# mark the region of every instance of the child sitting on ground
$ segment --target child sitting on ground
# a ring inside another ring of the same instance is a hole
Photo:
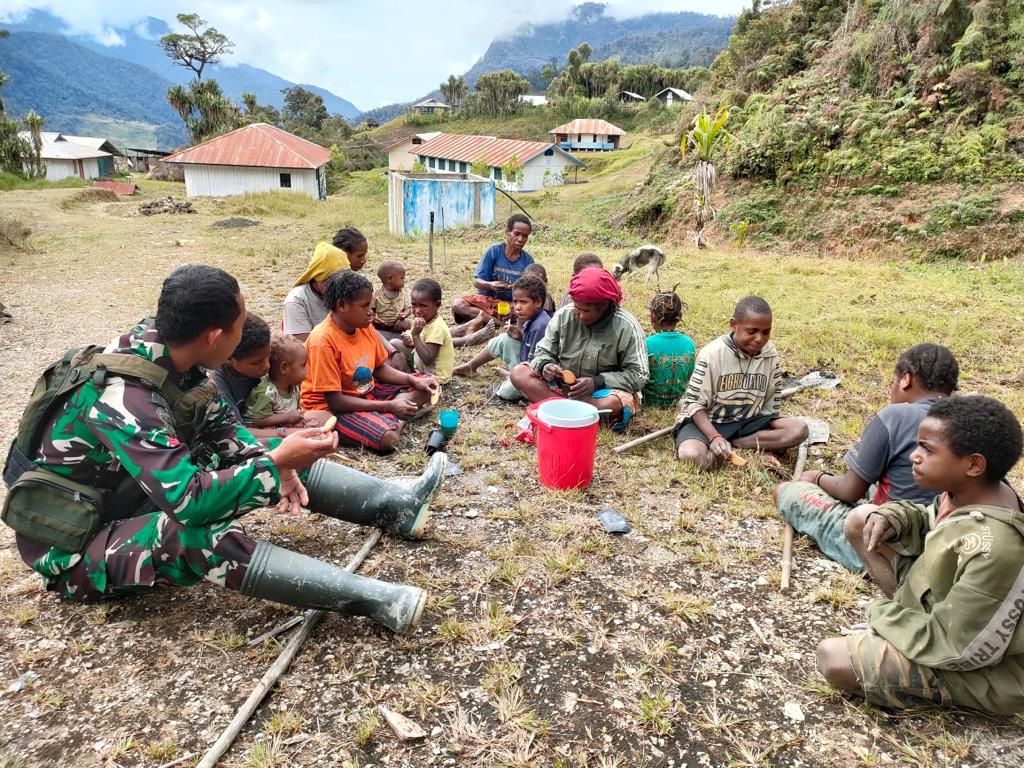
[[[853,572],[861,572],[864,564],[844,534],[844,526],[855,506],[867,500],[877,505],[893,501],[908,501],[928,505],[936,493],[919,486],[914,477],[910,458],[917,445],[918,427],[936,401],[953,393],[957,387],[959,370],[957,361],[948,348],[934,344],[920,344],[904,352],[898,359],[890,388],[890,404],[881,410],[868,424],[858,442],[845,456],[847,471],[841,476],[814,470],[805,471],[798,481],[781,483],[773,493],[780,515],[798,531],[815,539],[822,553]],[[873,485],[871,499],[865,498]]]
[[[595,253],[586,252],[578,255],[573,261],[572,277],[578,274],[583,270],[592,267],[603,268],[603,262]],[[567,288],[567,290],[558,306],[558,310],[572,304],[572,299]]]
[[[270,370],[251,391],[245,403],[244,419],[256,428],[273,428],[281,438],[287,435],[290,428],[310,427],[323,424],[328,416],[328,411],[312,411],[304,412],[299,409],[300,387],[307,375],[307,351],[304,344],[290,335],[274,333],[271,337],[269,361]]]
[[[411,322],[408,318],[411,312],[410,294],[404,289],[406,270],[401,262],[389,259],[382,262],[378,267],[377,274],[381,284],[374,292],[371,307],[374,313],[373,325],[387,339],[395,339],[404,331],[411,327]]]
[[[521,362],[529,362],[533,357],[537,344],[544,336],[551,317],[544,308],[544,302],[547,292],[545,284],[536,276],[525,274],[513,284],[513,309],[515,324],[506,332],[492,339],[485,348],[471,360],[456,367],[454,374],[474,378],[478,368],[495,359],[502,359],[510,371]],[[507,379],[498,386],[496,395],[506,401],[515,401],[523,396]]]
[[[858,507],[851,515],[848,533],[868,572],[886,595],[868,607],[868,630],[823,640],[817,648],[818,667],[829,685],[864,697],[872,705],[896,708],[919,706],[924,702],[944,706],[960,706],[1002,715],[1024,712],[1024,623],[1020,622],[1024,597],[1024,503],[1004,479],[1022,453],[1022,427],[1008,408],[990,397],[951,397],[937,400],[920,425],[911,461],[918,485],[944,495],[927,507],[906,501]]]
[[[537,345],[532,361],[518,364],[511,372],[511,383],[532,403],[561,395],[588,403],[608,414],[601,419],[617,431],[624,430],[639,408],[642,389],[649,376],[642,328],[634,317],[619,306],[623,297],[621,287],[605,269],[586,268],[573,277],[568,288],[574,305],[559,310],[551,320],[544,336]]]
[[[685,393],[694,368],[695,346],[691,338],[676,331],[682,315],[683,303],[675,291],[677,286],[670,291],[657,293],[649,303],[650,319],[654,333],[646,339],[650,378],[643,392],[645,403],[661,407],[674,406]]]
[[[228,361],[218,369],[210,371],[210,378],[215,384],[222,399],[227,403],[232,414],[240,424],[245,424],[242,414],[242,409],[250,393],[260,380],[270,370],[271,331],[267,323],[260,317],[250,312],[246,317],[239,342]],[[256,436],[272,436],[275,430],[271,429]]]
[[[747,296],[737,303],[730,324],[731,332],[716,339],[703,348],[699,354],[686,393],[680,403],[680,413],[675,433],[678,459],[705,469],[717,468],[728,459],[737,447],[763,451],[780,451],[799,444],[808,436],[807,424],[797,419],[780,417],[781,393],[780,387],[781,371],[777,351],[769,340],[772,329],[772,310],[765,300],[756,296]]]
[[[448,326],[439,314],[442,302],[442,290],[440,284],[432,278],[422,278],[414,284],[411,293],[411,306],[414,317],[410,329],[404,333],[401,341],[407,354],[412,354],[415,371],[422,373],[434,374],[440,383],[446,384],[452,379],[454,363],[454,345]]]
[[[337,429],[343,442],[380,451],[391,451],[397,447],[403,421],[414,417],[425,408],[440,385],[435,376],[404,373],[386,362],[394,352],[386,346],[377,331],[371,327],[372,286],[366,278],[353,271],[342,271],[329,276],[324,291],[324,303],[331,309],[328,317],[313,329],[307,341],[309,375],[302,384],[300,404],[304,410],[332,411],[337,417]]]
[[[527,267],[523,273],[524,276],[531,275],[539,278],[543,283],[545,287],[545,296],[543,304],[543,309],[549,316],[554,314],[556,310],[553,297],[547,289],[548,283],[548,277],[546,269],[543,265],[535,262]]]

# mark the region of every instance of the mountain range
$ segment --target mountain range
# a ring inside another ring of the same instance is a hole
[[[2,92],[9,111],[18,115],[32,108],[47,118],[47,129],[87,135],[101,132],[118,142],[132,142],[132,146],[169,148],[185,143],[186,137],[180,118],[166,103],[165,90],[174,83],[186,84],[192,77],[191,71],[173,64],[158,45],[159,37],[172,31],[164,21],[151,17],[133,27],[114,30],[124,44],[107,46],[88,36],[64,34],[64,22],[47,12],[34,10],[20,22],[4,22],[1,26],[11,32],[10,38],[0,42],[0,69],[12,76]],[[237,102],[246,90],[255,94],[260,102],[280,108],[283,102],[282,90],[297,85],[266,70],[243,64],[235,66],[213,65],[203,75],[217,80],[226,96]],[[299,84],[323,97],[326,109],[353,121],[361,112],[353,103],[315,85]]]

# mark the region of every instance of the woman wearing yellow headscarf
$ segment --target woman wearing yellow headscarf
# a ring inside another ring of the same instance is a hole
[[[327,317],[328,313],[322,302],[323,289],[328,277],[335,272],[348,269],[358,271],[365,265],[369,242],[360,231],[350,226],[337,231],[330,243],[323,241],[317,244],[308,266],[284,300],[283,332],[304,341],[313,328]]]

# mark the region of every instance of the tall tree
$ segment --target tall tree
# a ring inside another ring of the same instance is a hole
[[[187,88],[177,84],[167,90],[167,101],[181,116],[189,135],[190,143],[200,142],[238,127],[241,122],[241,114],[236,105],[226,98],[215,80],[200,81],[195,79]]]
[[[439,87],[443,100],[454,110],[460,110],[463,101],[468,94],[469,90],[467,85],[463,77],[459,76],[450,75],[447,81],[442,83]]]
[[[42,179],[45,175],[45,169],[43,164],[41,155],[42,143],[42,129],[45,122],[44,118],[33,110],[31,110],[25,115],[24,120],[29,130],[33,149],[33,158],[34,176]]]
[[[193,71],[197,80],[201,80],[205,66],[216,63],[233,49],[234,45],[226,36],[211,26],[207,26],[207,22],[198,15],[194,14],[178,14],[176,18],[179,23],[190,31],[186,34],[170,33],[161,37],[160,44],[164,51],[177,65],[185,67]]]
[[[497,117],[512,115],[519,109],[520,97],[529,92],[529,81],[512,70],[507,69],[498,71],[485,73],[479,76],[476,82],[479,109],[482,114]]]
[[[321,130],[325,121],[329,118],[329,114],[324,104],[323,97],[297,85],[281,91],[284,96],[284,105],[281,113],[287,129],[309,138],[307,134]]]

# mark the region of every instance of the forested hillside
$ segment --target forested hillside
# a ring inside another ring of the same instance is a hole
[[[720,185],[721,222],[768,239],[806,239],[837,247],[860,247],[865,240],[881,239],[911,253],[967,256],[1017,253],[1012,241],[1024,216],[1011,198],[992,185],[1024,179],[1024,3],[1001,0],[928,0],[912,3],[901,0],[796,0],[790,3],[754,3],[738,20],[727,47],[712,65],[712,78],[695,105],[680,118],[680,134],[700,108],[730,107],[728,126],[735,139],[718,173],[738,183]],[[649,181],[632,213],[634,222],[658,226],[688,217],[687,196],[664,192],[667,184],[682,182],[686,168],[673,149]],[[835,208],[848,211],[849,216],[834,216]]]

